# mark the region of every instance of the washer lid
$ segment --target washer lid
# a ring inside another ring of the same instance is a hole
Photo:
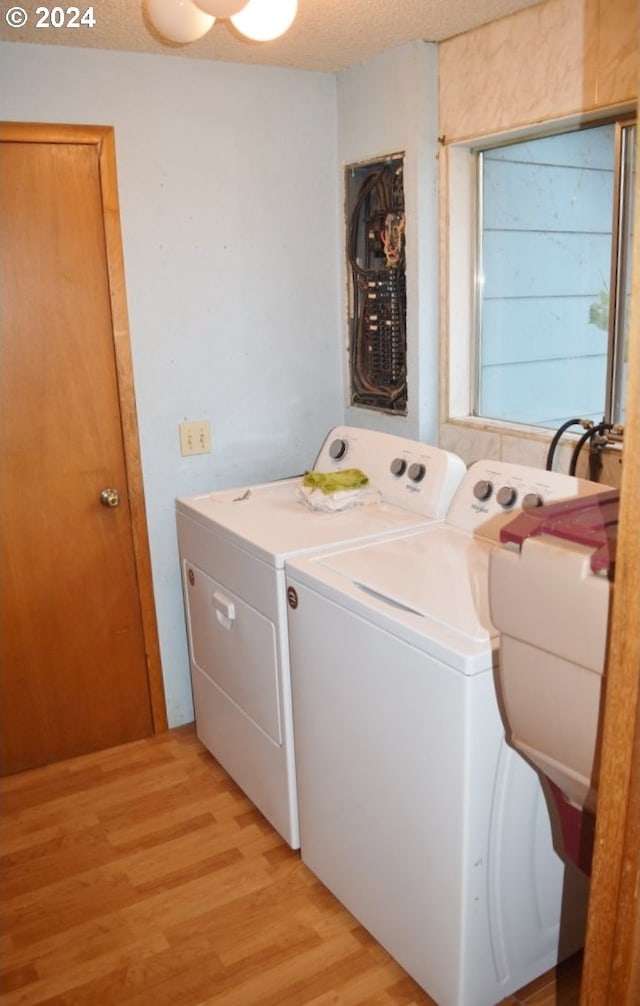
[[[341,552],[318,557],[314,565],[328,569],[348,579],[356,589],[402,611],[419,616],[475,643],[488,643],[497,634],[489,615],[488,588],[488,562],[491,547],[490,543],[445,524],[435,524],[423,531]],[[431,631],[425,620],[425,633]]]
[[[176,508],[213,532],[220,534],[277,566],[282,566],[286,558],[298,554],[351,544],[381,536],[390,536],[407,530],[429,526],[433,519],[395,505],[381,502],[355,506],[345,510],[331,513],[310,510],[296,495],[302,479],[297,478],[240,489],[215,492],[199,496],[178,498]]]

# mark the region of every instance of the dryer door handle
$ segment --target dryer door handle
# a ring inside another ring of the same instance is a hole
[[[213,594],[212,601],[215,610],[217,621],[226,629],[231,629],[235,618],[235,604],[221,592],[215,591]]]

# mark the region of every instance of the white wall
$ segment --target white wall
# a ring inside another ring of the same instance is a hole
[[[283,476],[308,466],[326,429],[344,419],[338,269],[341,223],[336,171],[336,80],[330,75],[158,56],[6,43],[0,45],[3,76],[0,117],[9,120],[113,125],[115,129],[121,215],[136,393],[156,602],[169,721],[172,727],[193,718],[174,523],[174,496]],[[185,419],[210,419],[214,453],[185,460],[179,453],[178,423]]]
[[[338,152],[341,194],[345,166],[395,153],[405,152],[404,175],[406,222],[408,388],[408,413],[406,417],[389,416],[372,410],[347,406],[347,420],[354,425],[367,426],[437,444],[439,413],[439,308],[437,158],[438,88],[438,57],[436,44],[412,42],[341,72],[338,77]],[[347,290],[343,251],[341,290]],[[343,298],[341,310],[343,330],[346,309]]]

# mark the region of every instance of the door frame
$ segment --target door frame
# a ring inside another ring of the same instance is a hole
[[[636,175],[633,262],[625,431],[615,578],[613,589],[606,663],[595,841],[580,1006],[600,1006],[604,1003],[614,1003],[618,1006],[635,1006],[640,1000],[640,534],[640,316],[640,176]],[[637,139],[636,156],[640,158],[640,134]]]
[[[153,586],[137,421],[128,317],[117,182],[114,128],[109,126],[0,122],[0,140],[14,143],[81,144],[93,146],[97,151],[101,189],[108,285],[111,307],[113,344],[128,498],[131,515],[133,552],[144,642],[152,719],[154,734],[164,732],[168,727]]]

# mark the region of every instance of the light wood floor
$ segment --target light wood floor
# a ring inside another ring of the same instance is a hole
[[[1,783],[0,826],[1,974],[1,1006],[341,1006],[428,1006],[433,1003],[304,866],[198,742],[190,726],[151,739],[7,778]],[[577,1006],[580,963],[575,958],[556,975],[550,973],[504,1003]]]

